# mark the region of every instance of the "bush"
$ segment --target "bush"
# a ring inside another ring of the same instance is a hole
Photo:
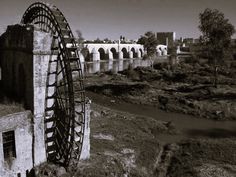
[[[149,58],[147,54],[144,54],[143,56],[143,60],[147,60]]]
[[[168,63],[167,62],[164,62],[160,63],[155,63],[153,67],[155,68],[153,69],[161,70],[169,68],[168,67]]]

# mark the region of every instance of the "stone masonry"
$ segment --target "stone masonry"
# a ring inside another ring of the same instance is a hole
[[[24,148],[16,146],[17,151],[21,151],[16,158],[23,158],[22,166],[17,167],[19,172],[24,171],[40,164],[46,161],[46,156],[44,136],[44,115],[46,91],[46,84],[49,61],[51,53],[51,43],[52,39],[51,35],[36,29],[32,26],[15,25],[13,26],[9,26],[7,30],[0,38],[0,64],[2,71],[2,82],[3,88],[8,95],[9,96],[23,103],[25,108],[32,112],[32,121],[28,122],[30,127],[32,124],[32,134],[28,134],[28,139],[31,149]],[[90,144],[89,138],[90,134],[89,124],[90,110],[90,105],[86,104],[86,124],[84,142],[82,149],[81,159],[89,158]],[[25,149],[33,159],[20,157],[25,153]],[[18,141],[21,141],[24,145],[24,134],[19,134]],[[4,160],[1,155],[2,151],[0,147],[0,162],[4,164]],[[5,131],[0,123],[0,131]],[[22,119],[22,117],[18,118],[16,114],[16,119]],[[7,122],[7,118],[3,119]],[[1,143],[1,136],[0,141]]]

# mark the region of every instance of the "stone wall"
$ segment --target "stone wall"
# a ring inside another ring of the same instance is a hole
[[[13,98],[17,101],[24,103],[25,108],[32,110],[33,108],[33,99],[32,101],[33,93],[33,66],[32,68],[33,62],[32,58],[33,56],[32,50],[33,48],[33,26],[27,26],[29,27],[18,25],[8,26],[7,30],[0,38],[0,60],[1,64],[0,65],[2,69],[2,83],[4,91],[8,94],[9,97]]]
[[[26,175],[26,170],[30,171],[33,166],[33,162],[32,149],[33,146],[32,141],[33,135],[31,123],[32,117],[32,115],[30,111],[25,111],[27,112],[22,112],[0,117],[0,176],[3,177],[10,177],[17,176],[20,172],[21,176],[21,177],[25,177]],[[15,137],[16,157],[12,157],[9,159],[4,159],[3,148],[3,144],[2,133],[8,131],[14,131],[15,135]]]
[[[47,74],[49,67],[49,63],[50,57],[54,57],[56,60],[56,55],[51,55],[51,44],[52,38],[50,34],[36,29],[32,26],[15,25],[13,26],[9,26],[7,30],[0,38],[0,66],[2,66],[2,81],[3,87],[9,96],[15,98],[19,101],[24,102],[25,108],[31,111],[33,115],[32,122],[32,128],[33,134],[31,134],[31,144],[32,144],[30,153],[33,153],[32,164],[25,163],[25,165],[29,167],[36,166],[46,161],[45,141],[44,134],[44,125],[45,102],[46,94],[50,95],[54,94],[54,90],[46,90]],[[90,145],[89,139],[90,131],[89,126],[90,106],[86,105],[86,125],[83,149],[83,154],[80,159],[85,159],[89,157]],[[26,169],[23,163],[21,170],[18,166],[18,172]],[[25,154],[20,154],[19,156],[23,155],[23,159]],[[24,136],[23,134],[19,134],[19,136]],[[18,119],[17,115],[15,119]],[[26,147],[26,153],[28,151]],[[0,160],[2,160],[1,156]]]
[[[35,30],[34,32],[33,49],[33,93],[34,91],[33,100],[33,112],[34,118],[35,140],[35,152],[34,150],[35,165],[39,165],[41,163],[46,161],[45,141],[44,136],[44,114],[45,108],[46,88],[47,74],[50,57],[51,51],[51,43],[52,39],[50,35],[50,34]],[[54,93],[50,93],[51,96]]]
[[[48,64],[50,57],[51,51],[50,53],[52,37],[49,34],[36,29],[32,26],[18,25],[14,25],[12,26],[8,26],[7,31],[1,36],[0,41],[1,54],[2,78],[2,83],[4,91],[11,97],[17,101],[23,102],[25,108],[32,111],[34,117],[33,121],[34,131],[34,165],[38,165],[41,163],[46,161],[46,157],[44,137],[44,116],[45,102],[46,82],[47,76]]]

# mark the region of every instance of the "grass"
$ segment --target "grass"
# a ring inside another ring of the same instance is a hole
[[[0,103],[0,117],[10,114],[12,114],[18,112],[24,111],[24,109],[22,105],[18,103],[14,103],[16,102],[12,103],[4,104]]]
[[[12,113],[20,112],[25,110],[22,104],[20,103],[16,103],[18,102],[13,101],[8,98],[4,96],[3,91],[2,93],[0,89],[0,117],[5,116],[9,114],[14,114]]]
[[[179,150],[174,156],[168,170],[168,175],[171,177],[194,177],[199,176],[199,172],[197,169],[201,167],[205,164],[213,164],[217,166],[213,169],[219,168],[220,170],[220,167],[226,165],[231,166],[235,166],[236,164],[236,156],[235,151],[236,143],[235,139],[230,139],[224,138],[226,139],[219,139],[215,140],[209,139],[189,140],[185,142],[180,143],[180,148]]]

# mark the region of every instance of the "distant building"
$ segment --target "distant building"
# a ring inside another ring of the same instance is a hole
[[[192,38],[186,38],[184,39],[183,40],[183,44],[184,42],[187,46],[190,45],[194,43],[194,39]]]
[[[174,43],[176,38],[176,33],[174,32],[157,32],[156,35],[157,41],[158,39],[158,44],[169,46],[173,46]]]
[[[200,42],[199,38],[195,39],[194,40],[194,44],[199,44]]]

